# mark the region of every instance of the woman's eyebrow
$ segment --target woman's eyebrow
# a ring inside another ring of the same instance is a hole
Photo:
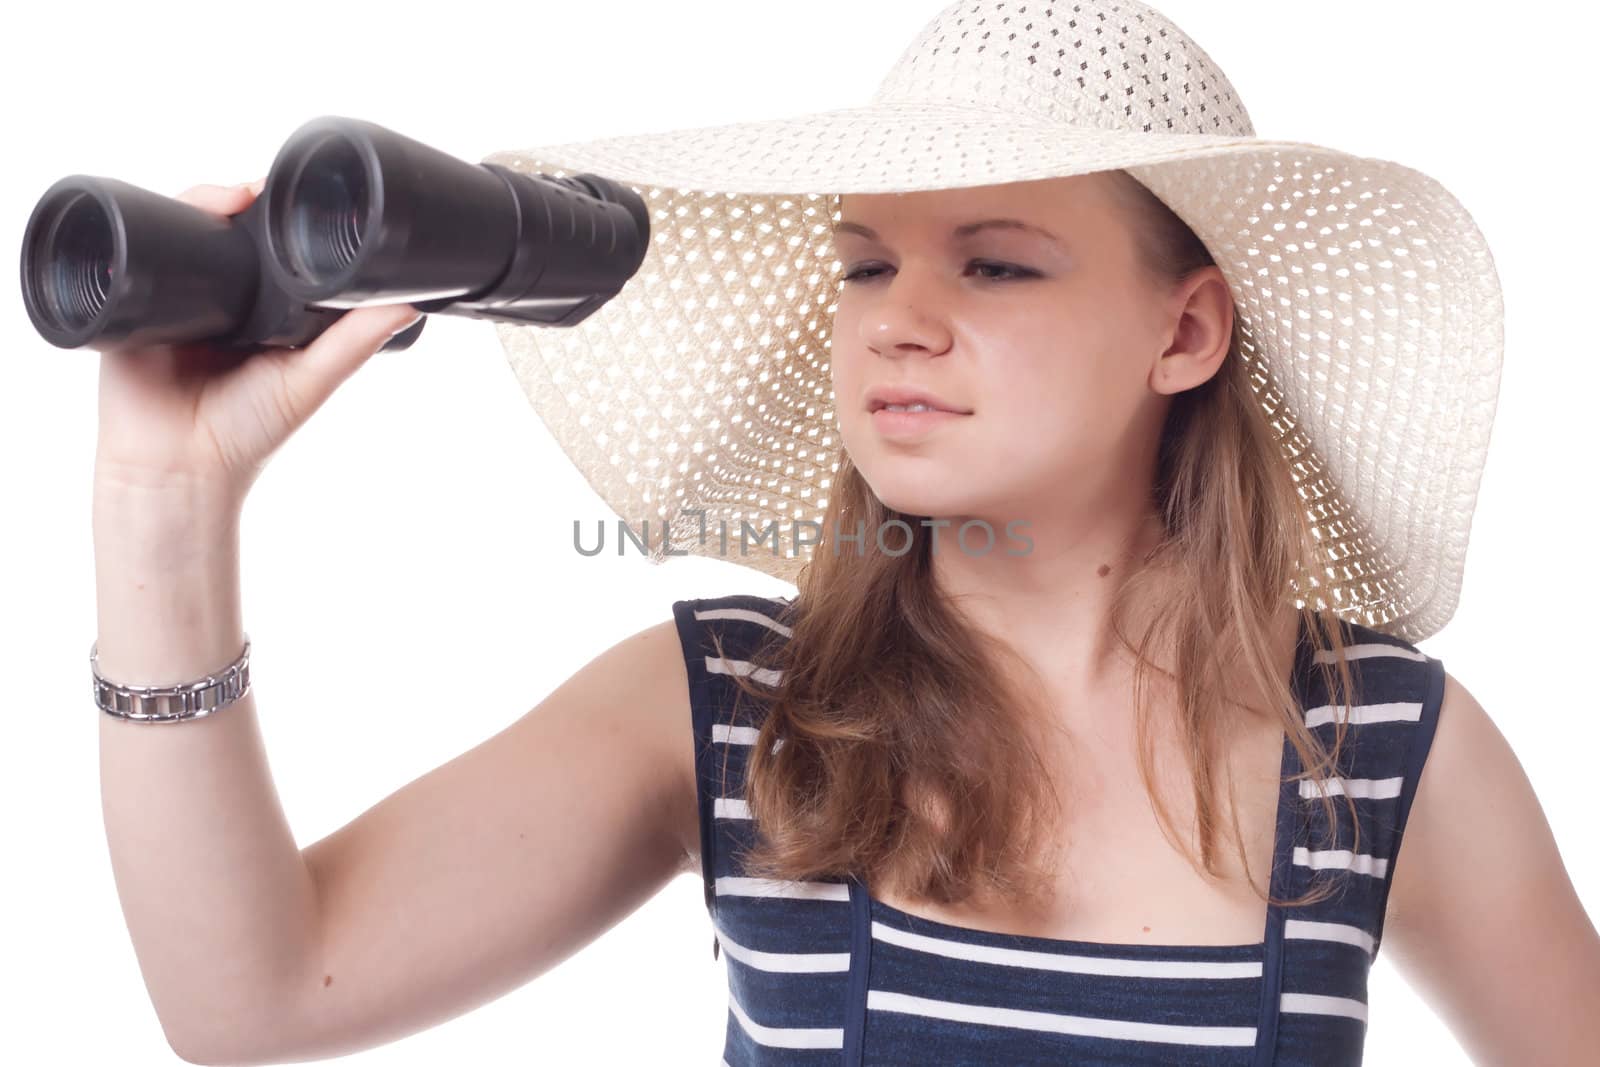
[[[951,232],[952,240],[964,239],[986,229],[996,229],[1017,230],[1041,237],[1058,246],[1064,247],[1063,242],[1053,234],[1039,226],[1014,218],[991,218],[958,225]],[[835,237],[843,233],[851,233],[873,240],[879,240],[877,232],[862,224],[849,221],[841,221],[833,226],[832,232]]]

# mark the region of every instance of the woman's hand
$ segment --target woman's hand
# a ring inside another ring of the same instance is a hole
[[[247,355],[218,349],[203,343],[101,349],[96,489],[114,487],[203,489],[240,504],[269,457],[347,378],[396,333],[413,323],[421,314],[405,303],[348,310],[303,349],[270,348]],[[265,179],[236,186],[196,185],[176,199],[225,217],[248,209],[265,183]]]

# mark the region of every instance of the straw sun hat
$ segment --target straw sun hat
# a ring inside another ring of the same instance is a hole
[[[496,324],[508,361],[537,413],[598,494],[637,533],[647,519],[652,559],[663,560],[661,528],[669,523],[671,552],[721,557],[794,582],[813,549],[797,547],[796,519],[820,526],[841,449],[830,378],[830,331],[841,271],[829,238],[840,194],[915,191],[1025,181],[1123,168],[1165,202],[1206,244],[1234,293],[1244,356],[1327,555],[1315,567],[1322,594],[1339,615],[1415,643],[1439,630],[1454,612],[1498,394],[1503,304],[1491,253],[1467,210],[1435,180],[1411,168],[1305,142],[1258,139],[1240,96],[1208,55],[1165,16],[1132,0],[961,0],[944,8],[915,36],[866,105],[783,118],[497,152],[483,159],[529,174],[597,173],[634,187],[651,210],[651,246],[638,272],[608,304],[572,329]],[[753,538],[776,528],[780,553]],[[737,550],[741,522],[750,526],[749,554]]]

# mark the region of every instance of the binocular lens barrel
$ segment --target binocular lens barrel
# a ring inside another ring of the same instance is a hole
[[[92,197],[78,194],[66,197],[52,228],[42,237],[49,248],[48,254],[34,261],[42,267],[31,281],[45,311],[61,329],[81,330],[103,311],[108,300],[114,273],[114,244],[111,233],[111,221],[103,209]]]
[[[282,247],[292,272],[318,285],[345,272],[357,259],[370,218],[370,185],[365,168],[350,141],[331,136],[321,141],[294,170],[284,194],[287,202],[284,214],[285,240]]]
[[[248,317],[262,274],[251,235],[232,222],[179,201],[114,179],[74,175],[57,181],[42,196],[29,219],[23,238],[21,277],[24,302],[38,332],[53,344],[70,349],[95,342],[157,344],[225,337]]]
[[[637,191],[599,175],[533,176],[493,164],[469,164],[429,145],[363,120],[326,116],[304,123],[280,147],[263,193],[265,264],[277,286],[297,299],[333,309],[403,301],[424,311],[550,326],[575,325],[616,295],[641,264],[649,244],[650,214]]]

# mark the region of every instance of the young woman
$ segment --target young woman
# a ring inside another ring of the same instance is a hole
[[[798,582],[796,596],[695,599],[596,658],[516,724],[301,852],[276,807],[248,688],[174,729],[103,716],[105,816],[122,902],[154,1002],[176,1050],[195,1062],[284,1062],[369,1047],[464,1011],[555,966],[686,870],[701,876],[730,991],[726,1063],[1358,1063],[1370,963],[1385,944],[1483,1063],[1578,1063],[1599,1044],[1600,941],[1566,877],[1540,807],[1507,744],[1465,687],[1416,646],[1453,613],[1500,372],[1499,289],[1480,233],[1445,190],[1417,171],[1302,143],[1259,141],[1232,86],[1199,47],[1156,11],[1128,2],[1027,5],[965,0],[930,21],[864,109],[496,155],[527,173],[592,170],[641,188],[652,210],[651,255],[624,293],[576,329],[500,328],[510,359],[539,414],[622,518],[665,520],[674,552],[722,556]],[[245,652],[233,536],[242,499],[263,462],[413,312],[410,307],[354,310],[304,351],[269,353],[213,375],[192,351],[105,351],[96,492],[100,677],[126,686],[211,676]],[[184,199],[222,214],[243,210],[254,191],[199,186]],[[1463,853],[1494,857],[1462,876]]]

